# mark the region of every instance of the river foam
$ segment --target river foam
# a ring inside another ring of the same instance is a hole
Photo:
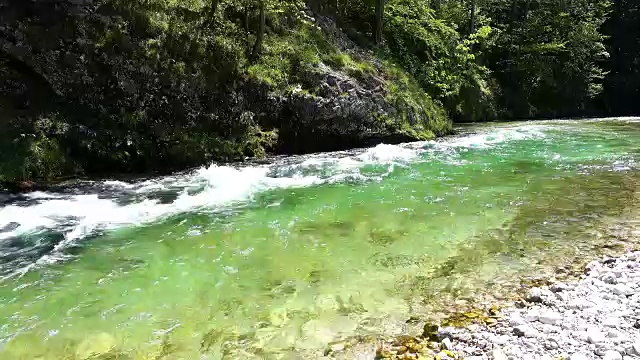
[[[368,149],[285,158],[266,165],[231,166],[211,165],[186,173],[133,182],[105,181],[86,184],[84,188],[57,192],[35,192],[8,199],[0,210],[0,260],[18,249],[10,244],[17,239],[28,237],[32,239],[57,234],[58,240],[52,245],[43,246],[43,253],[31,261],[31,265],[61,260],[65,248],[86,237],[122,227],[142,226],[177,215],[192,212],[212,213],[231,205],[251,200],[256,194],[275,189],[315,186],[330,183],[379,181],[393,172],[396,167],[403,167],[417,161],[429,161],[439,154],[450,154],[458,149],[487,149],[505,142],[544,137],[548,124],[530,124],[489,128],[477,133],[469,133],[435,141],[396,145],[381,144]]]

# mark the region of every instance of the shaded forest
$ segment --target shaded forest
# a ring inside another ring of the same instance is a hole
[[[71,176],[173,171],[214,161],[233,161],[275,153],[286,154],[336,150],[385,142],[424,140],[450,133],[453,122],[640,114],[640,2],[625,0],[295,0],[0,0],[0,181],[9,185],[31,180],[46,181]]]

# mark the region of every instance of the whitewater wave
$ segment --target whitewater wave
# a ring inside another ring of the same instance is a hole
[[[392,173],[397,166],[404,167],[415,161],[428,161],[435,152],[456,148],[477,148],[486,149],[501,143],[545,136],[543,125],[528,125],[504,128],[491,128],[488,132],[452,137],[444,140],[395,145],[382,144],[372,148],[351,152],[329,153],[289,158],[266,165],[237,167],[213,165],[187,173],[134,182],[108,181],[92,183],[91,189],[82,194],[68,193],[32,192],[0,208],[0,258],[3,253],[2,244],[17,238],[53,232],[62,236],[58,242],[34,263],[55,261],[67,246],[92,234],[127,226],[139,226],[159,221],[178,214],[193,212],[215,212],[237,202],[250,201],[255,194],[275,189],[305,187],[340,182],[355,182],[378,181]],[[364,167],[368,167],[366,172],[361,171]]]

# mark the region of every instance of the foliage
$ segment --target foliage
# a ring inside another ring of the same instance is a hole
[[[427,92],[444,104],[454,118],[471,116],[473,120],[488,117],[492,114],[480,114],[472,109],[465,109],[471,106],[480,108],[485,107],[481,102],[490,100],[487,87],[488,70],[476,62],[476,56],[472,51],[472,47],[484,44],[491,34],[491,28],[485,25],[467,38],[463,38],[452,25],[441,19],[435,17],[435,12],[423,2],[415,0],[393,0],[387,4],[386,36],[391,56],[397,59],[416,79]]]
[[[609,5],[608,1],[598,0],[581,0],[570,2],[560,0],[542,1],[528,1],[522,6],[511,6],[500,0],[496,0],[488,2],[488,7],[494,15],[499,33],[494,46],[488,50],[487,62],[492,69],[502,89],[500,104],[505,116],[518,118],[572,116],[588,113],[594,101],[600,93],[605,73],[600,63],[609,56],[603,44],[605,36],[599,30],[605,20]]]
[[[388,74],[390,79],[387,98],[398,110],[403,121],[398,123],[401,127],[399,130],[419,140],[429,140],[437,136],[445,135],[448,128],[447,119],[446,115],[420,87],[418,83],[401,69],[391,64],[387,64]]]
[[[640,2],[632,0],[616,0],[612,5],[612,14],[605,24],[604,31],[609,37],[607,43],[611,57],[603,66],[609,73],[604,83],[604,94],[601,105],[612,115],[640,114],[640,25]]]

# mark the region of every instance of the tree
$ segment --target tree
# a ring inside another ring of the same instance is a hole
[[[475,33],[475,29],[476,13],[476,2],[475,0],[471,0],[470,18],[469,23],[470,23],[469,28],[469,34],[471,34]]]
[[[383,33],[384,19],[384,14],[385,0],[375,0],[375,7],[374,30],[374,34],[373,39],[375,44],[381,44],[382,40]]]
[[[266,25],[265,2],[267,0],[260,0],[259,5],[259,28],[257,33],[256,38],[252,52],[252,56],[255,60],[259,56],[262,50],[262,46],[265,30]]]
[[[615,0],[611,15],[604,28],[605,33],[609,36],[608,47],[612,58],[605,64],[609,73],[605,83],[605,94],[603,99],[604,105],[608,112],[615,115],[630,114],[636,115],[640,113],[640,25],[640,2],[628,0]]]

